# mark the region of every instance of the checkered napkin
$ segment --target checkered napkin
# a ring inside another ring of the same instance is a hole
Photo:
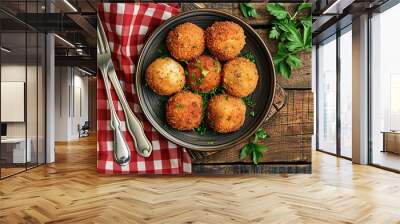
[[[174,5],[147,3],[149,4],[121,3],[103,3],[98,5],[98,12],[103,24],[109,43],[112,54],[112,59],[118,76],[128,102],[136,115],[142,122],[144,129],[146,135],[152,143],[153,147],[153,152],[151,156],[147,158],[142,157],[135,152],[133,140],[126,128],[124,113],[114,90],[111,91],[114,104],[118,115],[121,121],[122,129],[131,151],[132,158],[128,166],[121,166],[114,162],[113,151],[113,133],[110,127],[110,112],[108,108],[106,92],[102,76],[98,71],[97,78],[97,107],[98,125],[97,168],[99,173],[125,173],[148,174],[174,174],[191,173],[191,160],[187,152],[180,147],[162,137],[151,125],[146,119],[140,107],[138,99],[135,91],[134,80],[135,65],[146,39],[152,31],[164,21],[180,12],[179,8]]]

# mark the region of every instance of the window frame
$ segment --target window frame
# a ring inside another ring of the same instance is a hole
[[[372,118],[373,115],[372,110],[372,95],[373,91],[372,84],[372,44],[372,22],[373,14],[376,13],[380,14],[390,9],[398,4],[400,4],[398,0],[389,0],[376,8],[372,9],[367,12],[368,16],[368,28],[367,33],[368,47],[367,62],[368,66],[367,70],[368,88],[368,112],[367,110],[368,116],[368,153],[367,151],[368,156],[367,161],[368,159],[368,165],[379,168],[385,170],[397,173],[400,173],[400,170],[377,164],[373,162],[373,141]]]
[[[315,62],[316,64],[316,107],[316,151],[325,153],[342,158],[349,160],[352,160],[352,158],[342,155],[341,151],[341,129],[340,106],[340,84],[341,78],[340,80],[341,75],[340,56],[340,40],[341,36],[348,32],[352,31],[351,27],[352,23],[350,23],[341,28],[336,30],[336,32],[327,37],[317,42],[316,46]],[[319,84],[319,76],[320,78],[319,69],[319,60],[320,54],[319,56],[318,50],[321,44],[325,42],[329,42],[332,41],[336,41],[336,59],[335,64],[336,62],[336,153],[329,152],[319,147],[319,118],[320,116],[318,112],[319,108],[318,101],[319,103],[319,97],[318,93],[320,89]],[[333,35],[336,38],[332,38]]]

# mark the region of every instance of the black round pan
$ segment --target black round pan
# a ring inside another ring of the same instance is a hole
[[[186,148],[202,151],[213,151],[225,149],[232,146],[254,134],[266,118],[273,102],[275,87],[275,73],[272,59],[267,47],[259,35],[246,23],[237,17],[221,11],[210,9],[201,9],[183,13],[166,21],[154,31],[147,41],[143,48],[137,65],[136,74],[136,88],[141,107],[145,115],[155,129],[168,139],[173,142]],[[168,98],[164,96],[160,96],[153,92],[146,84],[144,76],[146,69],[150,63],[160,56],[160,48],[165,45],[165,39],[168,32],[176,26],[185,22],[191,22],[205,29],[216,21],[231,21],[237,23],[244,29],[246,37],[246,44],[241,53],[251,52],[255,56],[257,68],[260,76],[255,92],[249,96],[256,104],[253,108],[247,107],[245,122],[241,129],[235,132],[227,134],[220,134],[209,129],[203,136],[194,131],[186,132],[179,131],[174,129],[167,124],[165,117],[165,104]],[[253,110],[254,116],[251,115]]]

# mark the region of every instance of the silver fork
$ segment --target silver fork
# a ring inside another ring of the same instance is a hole
[[[98,37],[97,42],[97,66],[101,71],[103,78],[107,95],[107,99],[111,114],[110,125],[113,131],[113,145],[114,159],[118,164],[123,165],[127,165],[130,161],[131,157],[131,153],[122,133],[121,128],[121,123],[118,117],[113,104],[111,94],[110,87],[110,83],[107,75],[110,62],[110,54],[105,52],[105,49]],[[97,30],[97,34],[99,37],[99,26]]]
[[[106,72],[107,76],[114,88],[121,103],[125,116],[127,123],[127,128],[129,132],[134,140],[136,150],[138,154],[144,157],[148,157],[152,152],[152,146],[150,142],[147,138],[144,132],[144,128],[139,120],[134,114],[131,109],[126,99],[123,91],[121,87],[113,65],[111,58],[110,50],[106,36],[101,21],[98,16],[98,41],[104,52],[107,56],[107,68]]]

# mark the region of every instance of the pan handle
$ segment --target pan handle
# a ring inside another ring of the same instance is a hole
[[[271,118],[276,114],[286,105],[288,101],[288,97],[284,89],[278,84],[276,84],[275,92],[275,96],[272,104],[271,109],[268,115],[263,122],[263,124],[267,123],[269,120]]]

